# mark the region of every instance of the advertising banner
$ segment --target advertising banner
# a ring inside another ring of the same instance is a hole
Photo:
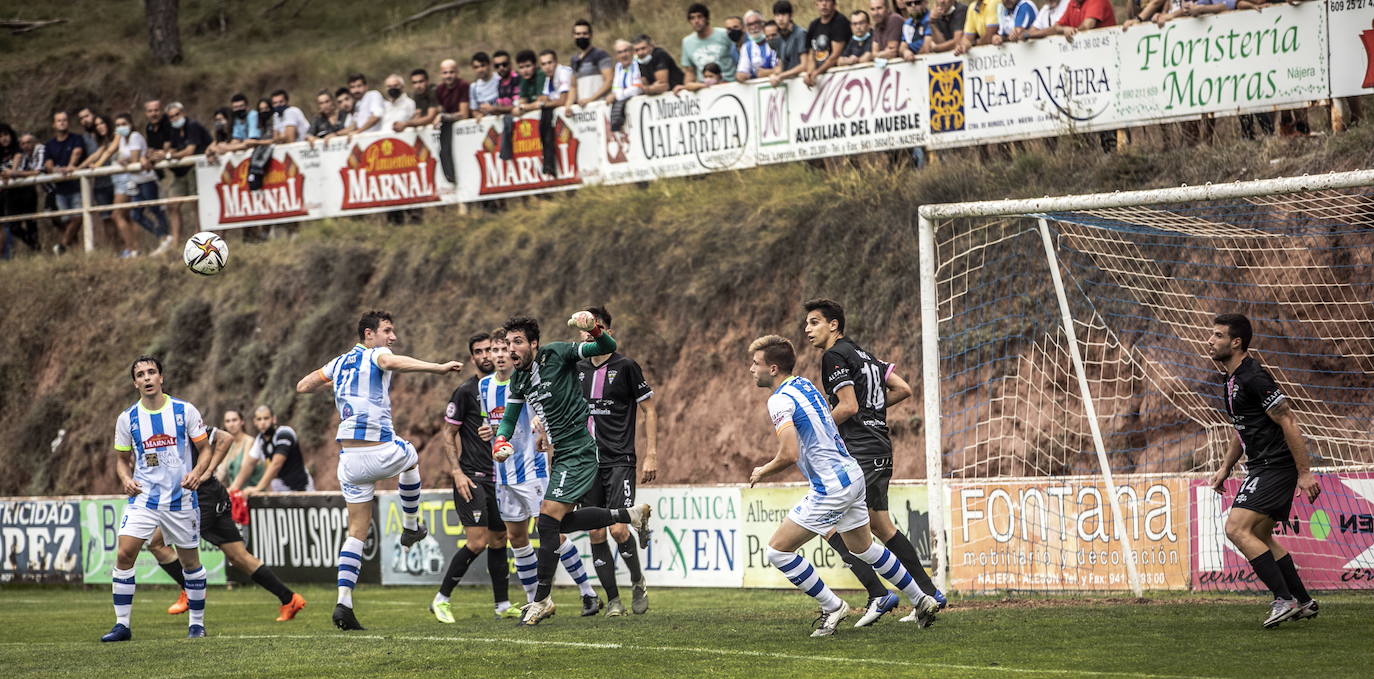
[[[1306,587],[1311,590],[1354,589],[1374,589],[1374,473],[1317,474],[1322,493],[1314,505],[1301,496],[1294,500],[1289,519],[1275,524],[1275,535],[1292,556]],[[1198,590],[1265,590],[1245,557],[1225,536],[1225,523],[1232,503],[1242,490],[1243,477],[1227,480],[1224,496],[1213,491],[1205,480],[1194,480],[1191,485],[1196,526],[1193,549],[1193,589]]]
[[[242,529],[249,551],[265,564],[271,566],[284,582],[337,582],[337,557],[347,533],[347,510],[342,497],[337,493],[315,493],[273,494],[255,496],[250,499],[251,522]],[[381,583],[377,518],[374,512],[365,544],[359,582]]]
[[[1187,589],[1189,582],[1188,480],[1184,479],[1119,479],[1118,499],[1133,550],[1127,550],[1114,525],[1112,505],[1106,488],[1093,478],[1016,482],[960,483],[950,485],[950,584],[953,589],[964,592],[1007,590],[1129,590],[1126,559],[1135,559],[1143,588],[1152,589]]]
[[[1116,60],[1120,31],[1104,30],[1081,33],[1072,42],[1056,37],[1022,43],[975,47],[960,59],[943,55],[918,62],[928,99],[930,146],[938,148],[1065,134],[1119,126],[1115,104],[1120,81]]]
[[[1374,0],[1328,0],[1326,6],[1328,11],[1330,67],[1330,89],[1332,97],[1348,97],[1374,93]]]
[[[696,91],[652,97],[634,97],[625,104],[625,125],[618,131],[612,131],[608,107],[599,107],[603,122],[603,178],[605,183],[616,184],[753,167],[756,163],[753,126],[754,110],[753,87],[731,83]]]
[[[116,560],[117,536],[127,502],[127,497],[80,500],[80,512],[82,551],[82,581],[86,584],[110,584]],[[140,584],[160,584],[171,585],[175,582],[160,568],[155,557],[145,549],[139,552],[135,565],[136,581]],[[201,563],[206,568],[209,584],[224,584],[226,579],[226,566],[223,553],[202,539],[199,546]]]
[[[570,110],[561,108],[544,123],[537,112],[519,117],[487,116],[475,121],[464,121],[453,126],[453,146],[457,184],[456,201],[471,202],[568,189],[600,181],[601,128],[603,115],[597,104],[589,109]],[[546,141],[552,144],[546,154]]]
[[[765,550],[771,537],[793,506],[804,497],[809,488],[802,486],[741,488],[743,508],[741,528],[743,535],[742,558],[744,566],[743,587],[793,588],[792,584],[766,559]],[[930,566],[930,539],[926,487],[922,485],[895,485],[890,486],[889,499],[892,519],[897,528],[909,536],[926,565]],[[797,552],[808,560],[829,587],[839,589],[860,589],[859,584],[836,551],[822,539],[812,539]]]
[[[438,586],[451,558],[465,543],[463,528],[458,517],[451,490],[422,491],[418,517],[429,529],[428,536],[407,550],[400,545],[399,539],[404,527],[402,510],[398,494],[393,492],[378,494],[380,518],[382,584],[388,585],[419,585]],[[490,582],[485,557],[473,560],[460,584],[488,586]],[[521,604],[524,600],[514,588],[511,593]],[[513,587],[518,588],[516,581],[512,576]],[[513,576],[513,564],[508,567]]]
[[[1268,110],[1277,106],[1318,100],[1327,97],[1329,86],[1326,13],[1324,3],[1306,2],[1295,5],[1270,5],[1259,11],[1238,11],[1166,23],[1162,28],[1148,22],[1119,32],[1121,83],[1117,101],[1117,116],[1144,123],[1216,113]]]
[[[815,88],[808,88],[800,78],[785,81],[776,88],[765,83],[753,84],[758,132],[758,163],[772,163],[923,146],[928,136],[923,121],[926,109],[920,69],[914,64],[894,63],[882,68],[834,69],[823,76]]]
[[[79,503],[70,501],[26,500],[0,500],[0,583],[17,582],[80,582],[82,575]]]

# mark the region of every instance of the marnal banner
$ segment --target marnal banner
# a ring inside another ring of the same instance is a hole
[[[1299,496],[1294,500],[1289,518],[1276,524],[1274,530],[1279,542],[1292,555],[1306,587],[1313,590],[1374,589],[1374,473],[1317,474],[1322,492],[1315,504]],[[1225,536],[1225,523],[1231,506],[1244,481],[1242,477],[1227,480],[1224,496],[1213,491],[1205,480],[1192,481],[1193,513],[1196,524],[1193,551],[1193,588],[1198,591],[1233,590],[1262,590],[1266,587],[1258,580],[1245,557]]]
[[[249,502],[251,517],[250,524],[242,529],[249,551],[275,571],[284,582],[324,582],[333,583],[337,581],[337,558],[347,533],[347,510],[342,497],[336,492],[266,494],[252,497]],[[359,582],[376,583],[381,581],[377,519],[374,513],[365,545]]]
[[[558,109],[541,135],[541,114],[533,113],[516,118],[507,116],[488,116],[476,121],[464,121],[453,126],[453,147],[457,185],[456,201],[472,202],[576,188],[584,184],[600,182],[600,167],[602,114],[594,108],[583,110]],[[552,142],[552,148],[545,154],[545,137]]]
[[[792,79],[775,88],[766,83],[752,84],[755,100],[759,163],[773,163],[905,148],[924,145],[928,137],[924,121],[926,110],[922,71],[917,65],[897,62],[882,68],[870,67],[832,70],[822,77],[816,87],[809,89],[800,78]]]
[[[1330,92],[1332,97],[1351,97],[1374,93],[1374,0],[1328,0],[1327,4],[1329,30],[1330,76]]]
[[[1060,135],[1119,126],[1116,103],[1120,80],[1117,64],[1119,30],[1086,31],[1071,42],[1059,37],[1026,42],[974,48],[962,57],[938,56],[918,61],[928,104],[930,146],[934,148],[960,147],[978,143]]]
[[[1120,118],[1143,124],[1196,116],[1203,113],[1225,114],[1269,110],[1282,105],[1326,99],[1329,92],[1326,8],[1321,2],[1305,2],[1294,5],[1269,5],[1261,11],[1244,10],[1167,23],[1162,28],[1148,22],[1121,31],[1119,41],[1121,89],[1118,94],[1117,113]]]
[[[0,583],[19,582],[80,582],[82,575],[79,502],[69,501],[30,500],[0,500]]]
[[[82,583],[110,585],[116,558],[118,532],[128,500],[127,496],[80,500]],[[152,554],[145,549],[139,551],[135,565],[135,577],[138,584],[174,584],[173,580],[161,569]],[[202,538],[199,547],[201,562],[207,571],[209,584],[224,584],[226,580],[226,563],[223,553]]]
[[[602,174],[604,183],[615,184],[754,167],[756,163],[753,125],[754,113],[753,87],[731,83],[693,92],[652,97],[634,97],[626,103],[626,121],[621,130],[612,132],[608,107],[600,107],[603,129],[602,139],[604,150]]]
[[[1113,509],[1104,485],[1089,478],[1018,482],[956,483],[949,486],[950,587],[960,592],[985,592],[1001,590],[1129,590],[1126,561],[1134,558],[1145,589],[1187,589],[1189,582],[1188,480],[1184,479],[1134,479],[1117,477],[1122,518],[1133,549],[1127,550],[1114,525]]]

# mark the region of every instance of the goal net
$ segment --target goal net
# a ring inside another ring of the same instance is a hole
[[[1218,312],[1246,313],[1256,328],[1251,351],[1290,398],[1324,492],[1314,504],[1301,497],[1275,529],[1311,589],[1374,588],[1374,282],[1374,171],[1233,184],[1035,200],[924,206],[920,229],[927,471],[935,530],[938,574],[953,590],[964,592],[1048,591],[1251,590],[1263,588],[1223,532],[1226,514],[1245,474],[1243,458],[1221,496],[1207,486],[1236,434],[1224,412],[1221,367],[1209,357],[1206,342]]]

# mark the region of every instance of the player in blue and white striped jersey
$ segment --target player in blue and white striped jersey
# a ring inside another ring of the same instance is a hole
[[[462,362],[432,363],[392,353],[389,347],[398,338],[389,312],[372,310],[361,317],[357,329],[359,344],[301,379],[297,385],[298,393],[312,393],[332,384],[340,421],[336,437],[341,448],[338,475],[348,512],[348,533],[338,558],[338,599],[332,618],[336,627],[345,630],[363,630],[353,612],[352,593],[358,578],[365,541],[371,519],[375,482],[397,477],[404,527],[399,541],[405,549],[427,536],[427,530],[418,521],[420,482],[418,453],[412,444],[397,436],[393,430],[389,389],[392,372],[456,373],[462,369]]]
[[[135,587],[135,563],[138,553],[159,527],[168,542],[175,546],[182,568],[190,615],[188,637],[205,637],[204,618],[206,572],[199,560],[200,518],[196,489],[213,460],[208,448],[206,427],[196,406],[163,393],[162,365],[156,357],[142,356],[134,361],[129,371],[141,399],[118,416],[115,433],[116,472],[129,499],[120,525],[115,568],[111,574],[116,625],[100,639],[105,643],[131,640],[130,618]]]
[[[830,590],[797,550],[817,535],[824,537],[833,530],[841,534],[849,551],[908,596],[917,609],[932,611],[938,606],[934,599],[924,594],[901,563],[882,545],[873,541],[869,529],[862,469],[848,453],[823,394],[807,379],[793,375],[796,359],[791,341],[773,334],[757,339],[750,346],[750,371],[758,386],[773,389],[767,405],[780,444],[773,460],[752,470],[750,486],[795,464],[810,484],[810,492],[792,509],[772,537],[764,554],[793,584],[819,602],[821,610],[813,636],[829,636],[850,612],[850,607]]]

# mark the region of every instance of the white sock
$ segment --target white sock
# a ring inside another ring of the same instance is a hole
[[[800,590],[816,599],[824,611],[834,611],[842,606],[842,602],[822,580],[811,565],[800,555],[794,553],[778,551],[768,546],[765,552],[769,561],[782,572],[784,576]]]
[[[403,525],[405,529],[412,530],[418,528],[418,512],[421,484],[421,477],[417,467],[401,472],[398,479],[399,497],[401,501],[403,516]]]
[[[352,594],[358,578],[361,565],[361,558],[366,544],[362,541],[350,536],[344,542],[338,557],[338,598],[337,603],[353,608]]]
[[[527,544],[524,547],[512,547],[517,577],[525,591],[527,598],[527,603],[532,602],[537,589],[537,556],[532,546]]]
[[[926,597],[910,574],[895,556],[886,548],[874,540],[864,552],[855,554],[858,558],[871,565],[877,574],[888,581],[905,594],[910,601],[914,604]]]
[[[433,602],[437,604],[439,603],[450,602],[450,597],[437,592],[434,597]]]
[[[580,554],[571,540],[560,543],[557,553],[566,571],[578,586],[582,596],[591,596],[595,594],[585,570]]]
[[[204,612],[206,596],[207,574],[206,569],[202,566],[194,571],[183,571],[189,616],[188,625],[204,625]]]
[[[136,586],[135,579],[135,569],[122,570],[115,567],[112,572],[112,585],[114,606],[117,624],[122,624],[129,628],[130,625],[132,604]]]
[[[498,615],[507,610],[511,608],[511,603],[508,601],[503,601],[495,604],[495,611]]]

